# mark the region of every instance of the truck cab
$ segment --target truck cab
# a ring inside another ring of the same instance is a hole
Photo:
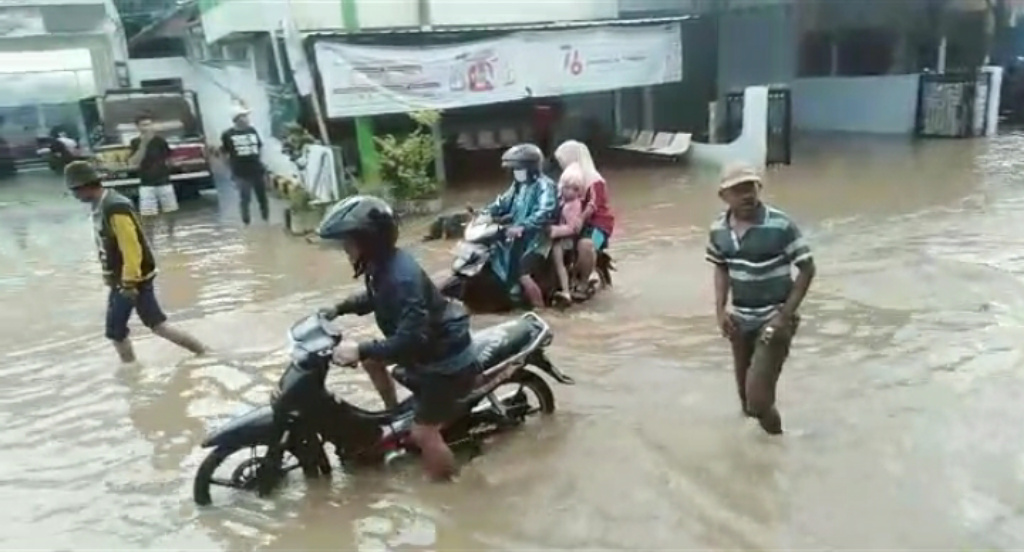
[[[80,104],[89,135],[92,152],[105,186],[133,195],[140,182],[136,170],[127,163],[131,154],[130,142],[139,135],[134,121],[142,114],[152,117],[156,130],[170,145],[172,152],[170,161],[171,179],[180,198],[195,197],[200,190],[214,187],[197,98],[194,92],[174,87],[160,88],[128,89],[110,90],[102,96],[82,100]]]

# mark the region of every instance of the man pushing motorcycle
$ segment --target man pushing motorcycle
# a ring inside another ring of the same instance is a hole
[[[492,217],[499,220],[507,220],[510,225],[505,232],[509,240],[502,246],[502,250],[492,257],[496,274],[502,277],[514,296],[521,289],[522,294],[535,310],[545,306],[542,290],[533,277],[546,263],[551,244],[547,230],[557,218],[558,197],[556,184],[542,172],[544,155],[535,144],[519,144],[507,150],[502,157],[502,167],[511,170],[513,180],[512,185],[484,210]]]
[[[317,231],[324,243],[340,245],[347,255],[356,276],[364,278],[365,290],[322,312],[331,319],[344,314],[373,315],[385,339],[360,342],[345,339],[335,349],[332,360],[341,365],[353,365],[360,362],[389,410],[398,404],[395,387],[387,368],[388,364],[400,364],[408,370],[417,404],[411,435],[422,454],[425,469],[432,478],[442,480],[450,478],[455,472],[455,460],[441,433],[444,426],[458,416],[458,402],[472,391],[478,370],[472,349],[468,315],[461,305],[444,298],[414,258],[396,245],[398,230],[393,211],[384,200],[369,196],[352,196],[337,204],[326,214]]]

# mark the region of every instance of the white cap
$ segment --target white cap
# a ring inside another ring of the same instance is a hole
[[[240,115],[250,115],[250,110],[246,107],[239,104],[233,104],[231,108],[231,119],[233,120],[237,119]]]

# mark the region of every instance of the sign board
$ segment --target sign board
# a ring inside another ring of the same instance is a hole
[[[315,46],[316,61],[322,81],[328,117],[339,118],[405,112],[422,109],[438,110],[511,101],[526,98],[592,92],[676,82],[682,80],[682,49],[680,25],[676,24],[636,27],[610,27],[574,30],[518,33],[502,37],[453,45],[426,47],[361,46],[320,41]]]
[[[515,100],[526,96],[525,86],[519,81],[515,68],[515,48],[518,42],[513,39],[499,38],[456,45],[420,48],[404,47],[360,46],[323,42],[316,43],[316,57],[323,85],[328,116],[332,118],[405,112],[422,109],[446,109]]]
[[[558,32],[534,32],[521,34],[519,52],[525,67],[529,67],[531,79],[530,87],[534,96],[551,96],[594,92],[682,81],[682,40],[679,24],[636,27],[604,27]]]

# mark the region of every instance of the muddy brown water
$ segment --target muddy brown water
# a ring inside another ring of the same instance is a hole
[[[614,290],[567,314],[547,314],[557,333],[550,355],[580,383],[555,389],[560,409],[555,418],[496,440],[450,487],[425,484],[414,465],[307,487],[298,476],[271,501],[240,495],[201,511],[191,502],[191,477],[203,454],[197,447],[205,431],[252,404],[264,402],[284,362],[283,335],[291,321],[353,288],[342,259],[285,236],[278,225],[240,230],[229,193],[205,198],[153,232],[161,266],[159,289],[173,321],[206,339],[219,353],[197,360],[135,329],[140,368],[122,368],[101,336],[104,301],[84,208],[63,195],[51,177],[27,176],[0,184],[0,346],[4,356],[0,392],[0,495],[6,511],[0,526],[0,549],[336,550],[741,549],[1007,549],[1024,547],[1024,427],[1021,423],[1024,236],[1019,222],[1024,211],[1024,136],[1006,135],[993,140],[908,143],[875,139],[813,139],[798,147],[795,166],[770,172],[767,198],[800,221],[816,253],[820,273],[803,310],[804,322],[780,387],[787,436],[769,439],[738,414],[727,349],[713,328],[710,271],[702,259],[706,226],[719,208],[712,186],[702,176],[677,167],[607,171],[620,221],[612,247],[620,265]],[[374,396],[358,372],[336,373],[332,389],[369,405]],[[414,246],[431,270],[444,272],[452,242]],[[484,199],[497,188],[456,195],[451,204]],[[345,320],[347,327],[368,333],[367,321]]]

